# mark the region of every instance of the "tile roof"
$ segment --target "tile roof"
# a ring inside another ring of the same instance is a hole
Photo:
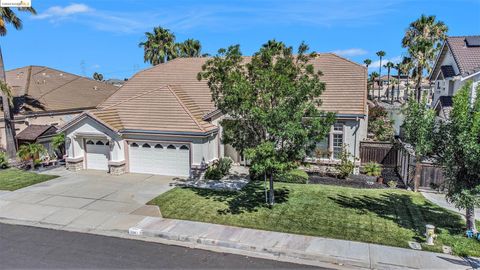
[[[35,112],[48,111],[53,111],[74,110],[95,108],[97,106],[118,90],[118,87],[108,84],[54,69],[42,66],[28,66],[11,70],[6,72],[6,81],[12,88],[15,97],[29,97],[39,102],[46,109],[42,109],[25,105],[31,110]]]
[[[463,36],[447,37],[446,42],[451,51],[460,71],[460,74],[464,77],[480,71],[480,46],[469,46],[466,41],[466,38],[471,38],[476,39],[480,38],[480,35],[474,36]]]
[[[454,70],[452,66],[450,65],[443,65],[445,66],[441,66],[440,68],[442,72],[444,78],[454,77],[456,75]]]
[[[169,62],[152,67],[135,74],[121,89],[111,96],[91,114],[118,130],[127,129],[173,131],[196,132],[208,132],[216,127],[203,120],[203,116],[216,109],[211,99],[211,92],[205,80],[198,81],[197,75],[208,58],[178,58]],[[326,83],[326,89],[321,97],[323,102],[321,109],[342,114],[356,114],[363,115],[367,113],[366,98],[367,73],[365,67],[333,54],[321,54],[311,62],[315,69],[322,71],[323,75],[320,79]]]
[[[39,137],[48,131],[51,132],[50,129],[52,129],[52,131],[56,130],[56,127],[49,125],[30,125],[26,127],[26,128],[16,135],[16,140],[34,141]]]

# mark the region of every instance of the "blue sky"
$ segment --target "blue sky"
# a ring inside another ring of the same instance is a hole
[[[274,38],[296,47],[303,40],[316,52],[335,52],[360,64],[366,57],[376,61],[375,51],[386,50],[387,59],[398,60],[404,52],[399,43],[408,24],[422,14],[435,15],[449,26],[449,35],[480,34],[480,0],[347,0],[297,1],[267,0],[250,1],[246,0],[221,1],[209,0],[194,1],[136,0],[57,1],[51,0],[31,0],[38,12],[38,16],[21,15],[25,28],[21,31],[10,30],[6,37],[0,37],[0,41],[7,69],[29,65],[43,65],[82,75],[90,76],[96,71],[104,74],[105,78],[125,78],[148,66],[143,61],[143,51],[137,44],[143,40],[144,32],[158,25],[171,29],[180,41],[189,38],[200,39],[204,51],[213,54],[220,48],[239,43],[244,54],[249,55],[256,51],[265,41]],[[379,67],[374,63],[371,71]]]

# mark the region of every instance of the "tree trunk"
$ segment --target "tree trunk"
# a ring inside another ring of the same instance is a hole
[[[467,230],[471,230],[474,232],[476,232],[475,215],[475,208],[473,207],[468,207],[466,210],[466,216]]]
[[[381,69],[382,63],[382,59],[380,56],[380,64],[379,71],[378,86],[378,98],[379,102],[381,98],[381,84],[382,86],[381,79]]]
[[[274,204],[274,188],[273,177],[273,173],[271,173],[270,176],[270,181],[269,198],[269,204],[271,208]]]
[[[400,82],[401,74],[399,70],[397,76],[398,81],[397,82],[397,101],[399,100],[400,90]],[[394,101],[392,97],[392,99],[392,104]]]
[[[421,66],[417,67],[417,77],[416,92],[416,97],[418,102],[422,101],[421,100],[421,89],[422,75],[422,71],[423,71],[421,67],[419,67]]]
[[[386,91],[387,99],[387,103],[390,99],[390,71],[388,71],[387,82],[387,87]]]
[[[406,91],[404,97],[405,95],[405,99],[406,101],[409,97],[409,74],[407,74],[406,87]]]
[[[421,176],[421,172],[422,166],[421,168],[420,158],[416,158],[415,172],[414,181],[414,191],[417,192],[420,184]]]
[[[6,148],[9,159],[15,159],[16,155],[15,128],[13,120],[9,101],[7,97],[2,92],[0,95],[2,99],[2,102],[4,114],[5,135],[6,137]],[[6,83],[6,78],[4,66],[2,53],[0,47],[0,80]]]
[[[265,171],[264,173],[264,183],[265,199],[265,203],[268,203],[267,186],[266,183],[267,179],[267,176]]]

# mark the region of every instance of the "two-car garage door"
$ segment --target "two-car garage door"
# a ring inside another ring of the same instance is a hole
[[[190,172],[190,146],[186,144],[165,143],[155,142],[129,142],[129,166],[130,172],[137,173],[144,173],[177,176],[189,176]]]

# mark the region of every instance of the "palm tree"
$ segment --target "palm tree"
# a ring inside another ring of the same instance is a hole
[[[409,25],[402,40],[402,45],[404,48],[408,48],[408,52],[415,66],[416,80],[416,92],[415,92],[417,100],[420,101],[421,97],[421,88],[422,76],[425,69],[430,73],[435,56],[446,36],[448,28],[442,21],[437,21],[435,16],[431,16],[421,15],[421,17]]]
[[[387,54],[383,51],[379,51],[375,53],[377,54],[375,55],[379,56],[379,61],[380,59],[379,66],[379,80],[381,76],[382,60],[382,58]],[[382,84],[380,83],[380,79],[379,82],[378,93],[379,93],[378,98],[380,101],[381,92],[381,88]]]
[[[9,88],[6,85],[6,78],[3,59],[1,48],[0,49],[0,72],[1,90],[2,103],[4,114],[4,118],[6,138],[6,148],[9,159],[14,159],[16,156],[15,128],[12,115],[11,108],[11,94],[9,98],[8,91]],[[0,7],[0,36],[5,36],[7,33],[7,25],[11,25],[17,30],[21,30],[23,26],[22,20],[18,18],[14,11],[10,8],[6,7]],[[23,12],[27,12],[35,15],[36,13],[35,9],[31,7],[26,8],[17,8],[17,10]]]
[[[33,143],[31,144],[24,144],[20,146],[17,154],[20,159],[24,161],[30,161],[31,163],[30,168],[34,170],[35,162],[39,160],[41,155],[47,153],[47,151],[43,145],[37,143]]]
[[[179,56],[182,57],[199,57],[202,55],[201,52],[201,45],[199,40],[192,39],[188,39],[184,41],[185,42],[179,44]]]
[[[398,64],[395,64],[394,68],[397,72],[397,100],[399,100],[400,90],[400,89],[401,71],[401,63],[396,63]],[[394,94],[392,90],[392,104],[394,100]]]
[[[164,63],[177,57],[177,52],[176,50],[177,46],[175,42],[175,36],[170,30],[160,27],[154,27],[153,31],[152,33],[148,32],[145,33],[146,41],[139,43],[139,47],[143,47],[144,51],[144,62],[148,62],[154,66],[159,64]]]
[[[379,78],[379,74],[377,72],[373,72],[370,74],[369,83],[371,85],[370,90],[371,88],[371,96],[370,94],[372,101],[374,98],[374,87],[375,81]]]
[[[365,66],[366,64],[367,71],[368,73],[368,68],[372,62],[372,60],[370,59],[365,59],[364,62]]]
[[[401,73],[407,76],[406,82],[405,99],[408,99],[409,95],[409,84],[410,84],[409,80],[411,71],[413,67],[413,63],[409,57],[403,57],[401,64]]]
[[[52,147],[56,153],[58,151],[57,157],[60,159],[63,159],[63,157],[65,154],[65,133],[57,133],[52,139]]]
[[[387,100],[389,100],[390,94],[390,76],[391,70],[394,66],[394,63],[393,63],[389,61],[383,66],[386,68],[387,68],[387,91],[386,89]],[[393,93],[392,94],[393,96]]]

